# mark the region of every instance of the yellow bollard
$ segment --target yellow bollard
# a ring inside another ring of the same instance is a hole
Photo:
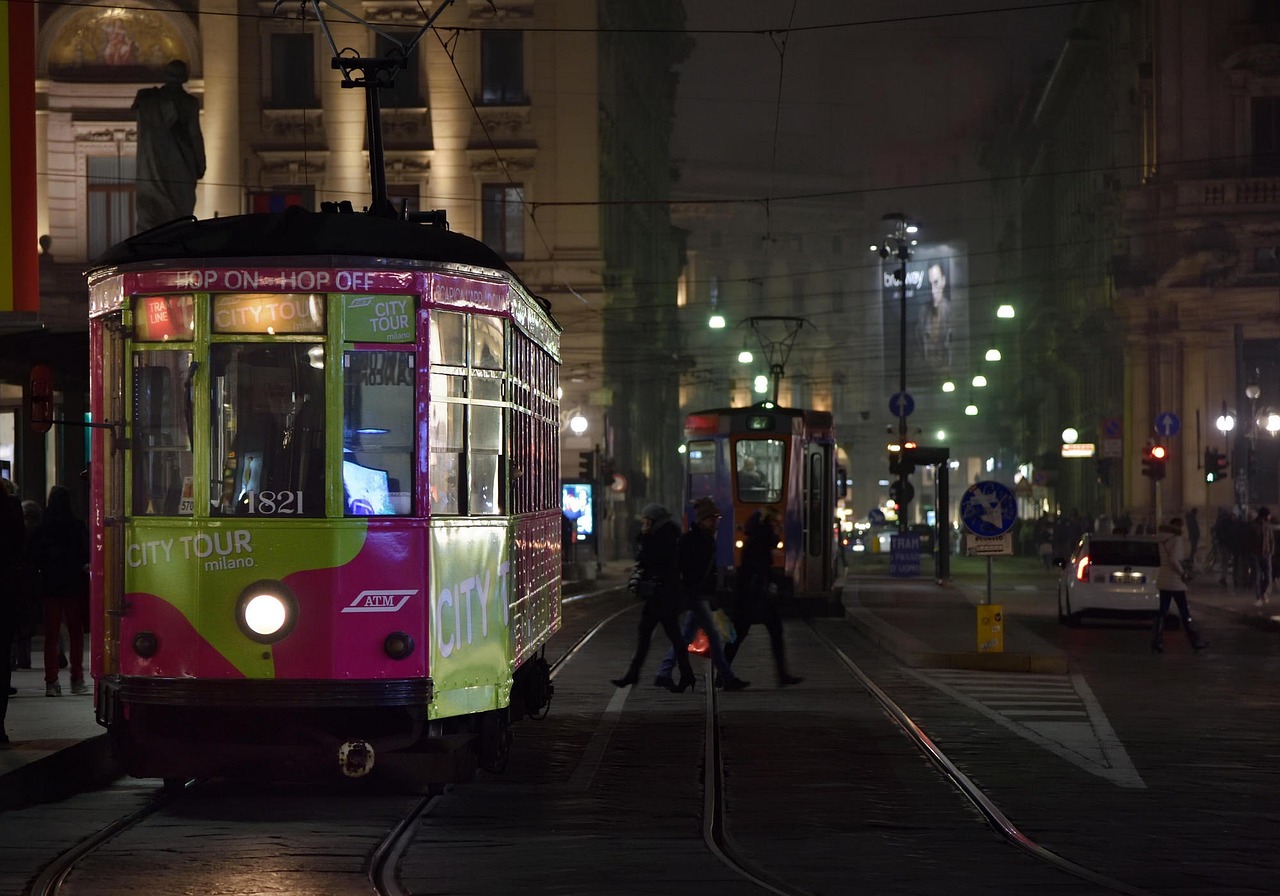
[[[996,653],[1003,653],[1003,618],[1002,605],[986,604],[977,605],[977,650],[981,653],[989,652]]]

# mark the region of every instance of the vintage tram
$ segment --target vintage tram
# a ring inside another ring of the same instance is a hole
[[[560,624],[560,555],[558,383],[560,330],[544,302],[531,294],[493,251],[442,224],[358,214],[331,205],[327,210],[180,220],[117,245],[90,270],[93,675],[97,713],[129,774],[175,781],[206,774],[410,774],[430,783],[464,780],[504,756],[511,722],[546,708],[552,688],[542,648]]]
[[[834,527],[836,502],[843,478],[837,469],[833,418],[830,412],[783,407],[767,401],[747,407],[710,409],[688,413],[685,420],[686,507],[695,499],[709,494],[721,508],[732,509],[722,517],[717,535],[717,563],[729,588],[738,564],[745,530],[751,517],[773,507],[781,522],[781,540],[773,555],[781,603],[792,612],[811,615],[842,615],[843,608],[835,571],[838,554]]]

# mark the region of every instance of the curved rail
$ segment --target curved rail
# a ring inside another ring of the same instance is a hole
[[[958,769],[906,712],[880,688],[837,646],[810,622],[809,627],[818,639],[862,685],[927,757],[984,816],[992,827],[1009,842],[1034,858],[1072,875],[1109,890],[1131,896],[1152,896],[1151,892],[1114,879],[1078,864],[1036,843],[1019,830],[983,791]]]

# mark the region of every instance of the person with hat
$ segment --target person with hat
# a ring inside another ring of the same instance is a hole
[[[638,537],[637,563],[631,579],[631,586],[644,603],[637,631],[637,647],[627,671],[621,678],[610,680],[618,688],[636,684],[650,645],[653,629],[660,624],[677,654],[676,659],[680,669],[680,681],[672,688],[678,692],[694,687],[695,678],[686,648],[687,642],[680,640],[679,615],[685,608],[685,597],[680,575],[678,550],[679,530],[669,511],[659,503],[645,505],[641,513],[641,531]]]
[[[682,641],[686,644],[691,642],[700,628],[706,635],[713,664],[717,671],[720,685],[727,690],[741,690],[750,683],[736,676],[724,654],[724,648],[713,615],[713,604],[717,588],[716,563],[716,529],[723,514],[710,496],[699,498],[693,502],[694,525],[679,537],[678,550],[682,582],[686,591],[689,607],[681,627]],[[673,690],[678,687],[671,677],[679,651],[673,645],[660,665],[653,685]]]
[[[1156,582],[1159,593],[1159,606],[1154,625],[1152,652],[1164,653],[1163,633],[1166,617],[1172,603],[1176,604],[1183,626],[1194,650],[1199,651],[1208,646],[1207,642],[1201,637],[1192,620],[1187,600],[1184,562],[1186,558],[1187,550],[1183,532],[1183,520],[1175,517],[1166,525],[1158,526],[1158,533],[1162,536],[1158,543],[1160,562]]]

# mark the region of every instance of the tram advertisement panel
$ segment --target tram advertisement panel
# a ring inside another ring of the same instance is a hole
[[[509,604],[512,588],[506,527],[501,525],[466,525],[450,524],[431,528],[431,668],[435,697],[430,709],[431,719],[499,708],[507,704],[514,662],[509,613]]]
[[[308,525],[297,520],[286,526],[250,521],[213,528],[151,524],[132,526],[125,552],[126,608],[121,620],[121,642],[128,643],[140,632],[161,632],[161,649],[148,659],[123,651],[121,674],[166,677],[245,678],[249,679],[417,677],[426,674],[426,657],[421,650],[403,660],[391,660],[382,649],[383,640],[391,631],[404,631],[420,643],[426,638],[426,610],[420,530],[387,527],[368,532],[363,526]],[[248,637],[240,627],[236,605],[250,585],[280,584],[295,601],[295,617],[286,636],[266,645]]]

